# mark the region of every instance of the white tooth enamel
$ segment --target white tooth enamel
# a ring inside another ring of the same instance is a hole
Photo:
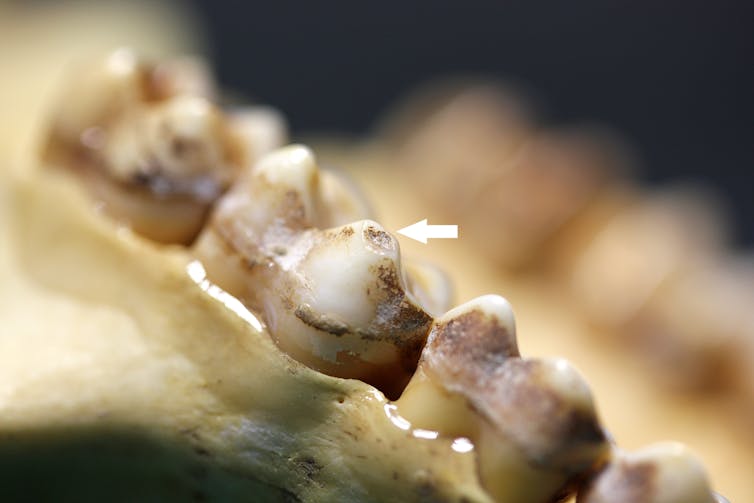
[[[355,327],[365,327],[378,316],[377,307],[370,299],[369,285],[377,284],[376,272],[379,267],[389,267],[397,272],[399,264],[397,243],[374,222],[364,221],[330,231],[326,234],[327,238],[321,245],[311,250],[299,271],[303,278],[302,282],[308,286],[301,296],[301,302],[309,305],[318,313],[329,313]],[[369,231],[384,233],[385,239],[382,247],[376,247],[365,236]]]
[[[293,145],[274,152],[262,158],[253,171],[253,179],[250,183],[255,184],[254,190],[258,192],[257,197],[277,198],[277,205],[270,200],[270,206],[278,208],[281,200],[295,193],[299,202],[303,204],[304,220],[316,221],[315,207],[319,181],[319,176],[312,152],[306,147],[299,145]],[[256,204],[257,208],[264,210],[262,204]]]
[[[402,267],[397,240],[373,220],[361,220],[335,228],[344,219],[363,218],[367,207],[342,178],[331,172],[320,172],[310,150],[300,145],[293,145],[268,154],[220,202],[211,227],[199,240],[196,251],[205,262],[210,278],[254,308],[262,311],[271,333],[280,347],[296,359],[323,372],[343,377],[359,378],[379,387],[388,394],[395,394],[404,386],[413,371],[431,320],[420,300],[429,298],[437,307],[447,301],[449,287],[442,284],[441,275],[428,270],[416,280],[418,296],[411,292]],[[237,257],[223,257],[228,245],[237,253]],[[435,286],[441,289],[438,293],[421,291]]]
[[[362,221],[322,232],[314,237],[309,233],[302,235],[305,245],[295,245],[293,249],[309,248],[298,264],[286,260],[286,270],[275,279],[276,294],[291,305],[269,301],[265,304],[276,312],[267,315],[277,321],[273,333],[285,349],[299,354],[298,358],[312,366],[352,377],[375,371],[371,366],[398,365],[405,350],[400,340],[406,343],[423,340],[430,319],[407,293],[405,283],[401,276],[398,242],[374,221]],[[296,349],[311,353],[314,359],[303,356]]]

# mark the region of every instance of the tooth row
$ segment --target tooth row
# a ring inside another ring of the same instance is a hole
[[[123,51],[114,53],[103,66],[96,67],[58,114],[47,155],[58,161],[91,165],[96,192],[139,232],[157,241],[188,242],[203,227],[192,249],[205,266],[209,279],[261,315],[276,343],[287,355],[326,374],[364,380],[398,401],[391,406],[404,425],[412,425],[427,438],[451,439],[476,451],[480,482],[496,501],[528,503],[559,500],[587,479],[578,502],[663,503],[715,501],[700,465],[678,446],[651,448],[633,455],[613,449],[599,424],[588,384],[570,364],[560,359],[522,358],[518,351],[514,316],[506,299],[493,295],[480,297],[448,311],[452,292],[443,273],[425,264],[403,264],[397,239],[370,218],[368,205],[341,175],[319,169],[310,150],[297,144],[257,157],[282,142],[281,120],[275,111],[261,108],[227,115],[206,100],[216,92],[203,67],[186,60],[150,68]],[[204,226],[204,215],[217,200],[211,219]],[[174,202],[176,194],[189,199]]]
[[[50,138],[42,153],[50,164],[64,166],[81,175],[94,196],[112,216],[142,235],[157,241],[187,243],[197,235],[212,204],[229,186],[241,170],[267,151],[279,147],[285,140],[285,127],[281,117],[272,110],[261,108],[240,109],[228,114],[211,102],[216,94],[215,85],[203,64],[196,59],[182,59],[156,65],[148,64],[126,49],[119,49],[101,61],[82,67],[77,78],[62,95],[50,128]]]
[[[657,376],[675,389],[702,390],[725,387],[752,403],[751,351],[754,334],[754,317],[750,308],[754,291],[752,256],[739,257],[726,248],[727,226],[714,201],[698,190],[667,190],[649,195],[621,175],[629,173],[632,156],[618,141],[600,131],[562,131],[537,127],[518,101],[494,86],[460,85],[439,94],[429,106],[419,100],[405,109],[393,129],[402,134],[398,140],[388,137],[400,173],[432,186],[420,193],[450,220],[462,223],[466,236],[496,263],[512,270],[534,265],[553,274],[550,280],[561,282],[591,321],[605,326],[642,352],[642,361],[650,363]],[[745,271],[741,274],[740,262],[746,262]]]

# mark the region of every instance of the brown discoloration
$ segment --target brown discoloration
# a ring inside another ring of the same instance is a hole
[[[308,304],[302,304],[297,306],[294,312],[295,316],[307,325],[318,330],[337,336],[341,336],[353,330],[345,323],[335,319],[326,314],[318,313],[313,310]]]
[[[428,343],[423,355],[425,367],[431,373],[440,375],[452,388],[457,386],[463,389],[478,387],[488,381],[507,359],[519,356],[515,336],[498,319],[479,310],[473,310],[449,320],[433,325]]]
[[[407,298],[405,290],[402,284],[394,263],[390,260],[386,260],[377,266],[375,273],[377,280],[377,291],[381,298],[378,304],[376,316],[382,332],[405,334],[411,332],[419,331],[423,333],[423,340],[426,335],[429,325],[432,320],[431,316],[418,306]],[[394,341],[397,345],[402,345],[409,341],[402,338]]]
[[[176,136],[172,136],[170,139],[170,147],[172,154],[178,158],[186,159],[200,151],[202,146],[193,138],[188,138]]]
[[[651,501],[656,492],[657,476],[657,466],[648,462],[638,462],[634,463],[624,460],[620,460],[609,464],[604,470],[597,475],[579,495],[579,503],[643,503],[647,501]]]
[[[323,467],[313,456],[304,455],[299,457],[295,457],[291,459],[296,471],[302,475],[308,483],[312,483],[321,487],[323,483],[317,479]]]
[[[353,228],[349,226],[345,226],[343,227],[342,227],[339,233],[339,237],[343,238],[347,238],[351,237],[354,233],[355,232]]]
[[[592,409],[583,409],[580,403],[573,403],[546,380],[544,361],[511,359],[497,371],[495,377],[486,388],[472,390],[469,397],[474,407],[485,415],[488,420],[520,449],[533,466],[558,467],[572,474],[592,465],[607,446],[605,435]]]
[[[395,242],[390,234],[371,225],[367,225],[364,230],[364,236],[367,241],[373,244],[377,247],[384,250],[393,250],[395,246]]]

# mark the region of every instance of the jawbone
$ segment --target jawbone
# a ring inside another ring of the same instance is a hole
[[[158,474],[146,479],[174,500],[189,489],[210,499],[231,496],[234,500],[383,501],[400,495],[402,500],[490,501],[478,481],[473,450],[465,452],[450,438],[423,439],[394,409],[378,390],[360,381],[334,378],[318,373],[282,354],[255,315],[203,277],[202,268],[184,249],[159,247],[122,228],[113,233],[113,223],[97,212],[68,177],[47,173],[14,182],[9,234],[2,241],[15,243],[15,262],[8,266],[0,310],[11,335],[25,331],[24,335],[0,338],[0,430],[5,441],[0,449],[0,466],[12,463],[23,474],[17,451],[46,455],[54,470],[70,473],[68,462],[81,452],[104,452],[106,457],[84,457],[91,470],[107,470],[109,458],[122,478],[132,474],[144,492],[143,463],[149,459]],[[101,491],[109,491],[106,474],[101,480]],[[181,482],[165,490],[167,479]],[[65,429],[65,437],[54,434]]]

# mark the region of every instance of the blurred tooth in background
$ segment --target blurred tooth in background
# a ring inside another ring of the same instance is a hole
[[[209,100],[217,94],[212,77],[200,61],[185,58],[154,64],[141,59],[131,49],[121,48],[98,60],[83,65],[61,94],[51,123],[49,137],[41,155],[50,165],[63,167],[79,176],[105,211],[136,232],[156,241],[167,243],[190,243],[197,234],[215,200],[228,188],[239,173],[266,152],[281,145],[285,140],[285,125],[281,116],[268,108],[245,107],[227,113]]]
[[[34,154],[34,148],[45,134],[46,122],[50,106],[58,99],[62,83],[67,79],[73,66],[83,58],[92,57],[126,44],[150,58],[161,59],[178,54],[203,53],[204,37],[203,28],[188,8],[177,9],[168,2],[63,1],[59,2],[0,2],[0,66],[6,75],[15,78],[3,78],[0,84],[0,108],[3,112],[0,122],[0,170],[12,169],[5,161],[13,161],[13,170],[27,170]]]

